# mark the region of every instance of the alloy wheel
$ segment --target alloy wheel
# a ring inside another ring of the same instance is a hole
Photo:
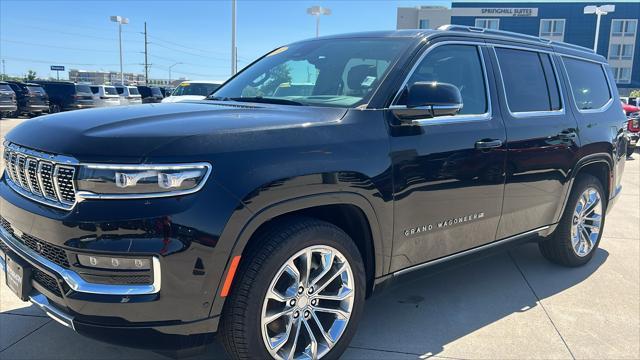
[[[573,214],[571,232],[571,242],[573,250],[577,256],[582,257],[587,256],[595,247],[601,231],[603,210],[601,195],[597,189],[593,187],[588,187],[579,198]]]
[[[355,282],[351,267],[344,255],[334,248],[322,245],[309,247],[300,251],[288,259],[275,275],[264,298],[260,323],[263,341],[270,355],[276,359],[319,359],[328,353],[339,340],[347,327],[354,306]]]

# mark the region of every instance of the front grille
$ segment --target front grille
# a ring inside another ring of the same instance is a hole
[[[11,144],[6,147],[4,157],[7,179],[12,186],[18,193],[35,200],[58,208],[69,209],[75,204],[76,200],[75,180],[76,168],[71,165],[55,162],[55,156],[38,152]]]
[[[49,275],[36,268],[34,268],[32,272],[33,280],[57,296],[62,298],[62,293],[56,279]]]
[[[3,241],[0,241],[0,250],[6,254],[9,253],[9,248],[6,244],[5,245]]]
[[[0,226],[5,230],[17,238],[28,247],[39,254],[58,265],[65,268],[69,268],[70,264],[65,250],[61,248],[39,239],[27,234],[22,234],[22,237],[17,237],[10,224],[6,219],[0,216]]]

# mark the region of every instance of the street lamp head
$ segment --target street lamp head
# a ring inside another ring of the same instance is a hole
[[[307,14],[316,16],[323,15],[331,15],[331,9],[322,7],[320,6],[313,6],[307,9]]]
[[[116,22],[120,24],[128,24],[130,19],[119,16],[110,16],[110,20],[113,22]]]
[[[605,15],[611,12],[615,12],[615,5],[609,4],[605,5],[603,5],[599,6],[593,5],[585,6],[583,12],[584,14],[588,14]]]

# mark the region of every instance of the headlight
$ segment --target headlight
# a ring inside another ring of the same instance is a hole
[[[161,197],[182,195],[198,191],[205,183],[211,171],[211,165],[207,163],[195,163],[193,164],[163,165],[121,165],[99,164],[84,164],[80,166],[77,181],[78,195],[83,198],[138,198]]]

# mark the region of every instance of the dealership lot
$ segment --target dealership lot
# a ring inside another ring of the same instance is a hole
[[[621,197],[608,217],[601,246],[593,260],[584,268],[568,269],[553,265],[544,260],[534,244],[521,245],[505,252],[473,257],[410,275],[367,302],[364,319],[344,359],[395,359],[438,358],[456,359],[501,358],[554,358],[562,359],[581,358],[640,359],[640,154],[636,153],[633,160],[627,161]],[[61,326],[27,303],[22,303],[2,284],[0,294],[0,359],[168,359],[164,354],[109,345],[82,337]],[[219,344],[214,344],[192,359],[218,359],[224,356]],[[0,121],[2,135],[21,122],[30,120],[4,119]]]

